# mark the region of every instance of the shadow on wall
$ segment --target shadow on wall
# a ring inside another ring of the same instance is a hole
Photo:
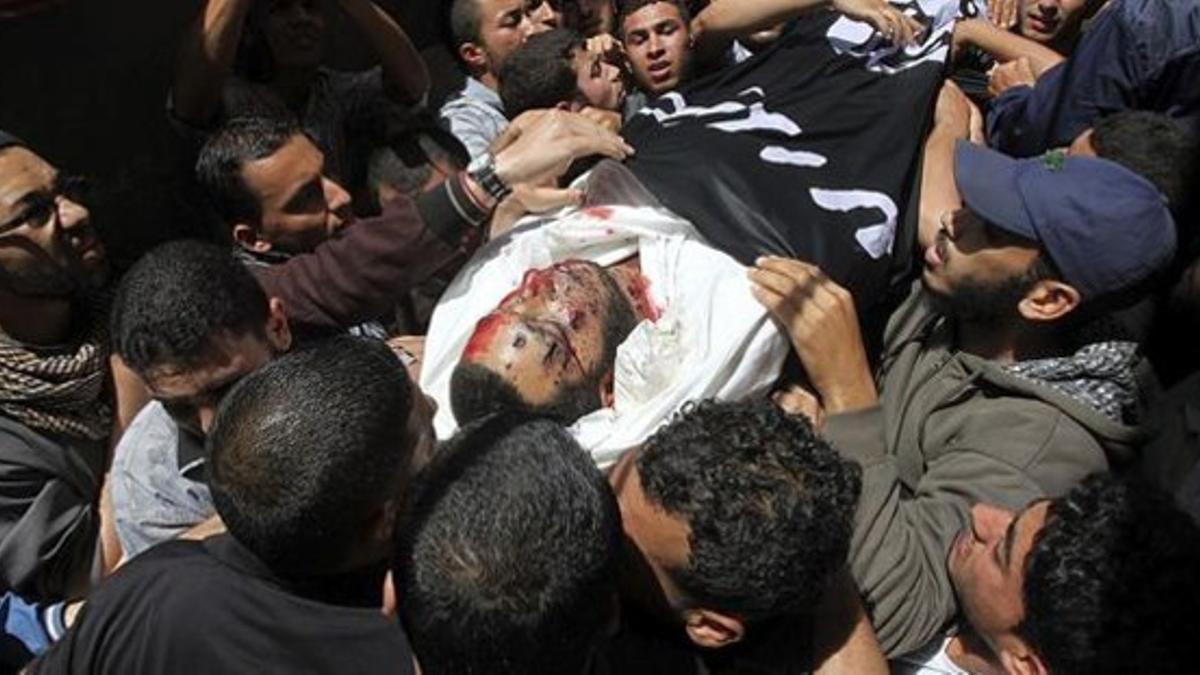
[[[201,0],[69,0],[58,3],[4,0],[1,9],[51,5],[24,15],[0,19],[0,128],[18,135],[64,172],[87,175],[95,188],[89,200],[94,220],[120,270],[148,248],[169,239],[184,237],[220,238],[194,193],[189,152],[167,125],[164,110],[177,44],[183,30],[202,8]],[[377,1],[395,16],[420,48],[438,43],[438,2]],[[331,30],[328,62],[334,67],[352,69],[368,67],[373,59],[363,41],[344,22]]]

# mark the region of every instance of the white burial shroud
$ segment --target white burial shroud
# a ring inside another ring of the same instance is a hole
[[[494,309],[503,297],[520,284],[525,271],[568,259],[584,259],[608,266],[638,253],[643,276],[648,280],[650,299],[661,314],[656,321],[643,320],[618,349],[614,375],[614,406],[587,414],[570,430],[602,469],[614,463],[622,452],[641,443],[687,401],[708,398],[732,400],[765,395],[777,377],[789,346],[763,307],[751,296],[746,268],[727,255],[706,245],[689,223],[658,207],[612,205],[570,209],[545,217],[526,217],[513,231],[487,244],[470,260],[447,289],[434,312],[427,337],[420,385],[440,405],[434,423],[439,439],[449,438],[457,428],[449,403],[449,379],[478,320]]]

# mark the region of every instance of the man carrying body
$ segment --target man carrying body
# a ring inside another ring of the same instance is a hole
[[[972,508],[969,526],[958,535],[948,560],[949,574],[963,610],[965,625],[959,634],[940,643],[935,653],[914,654],[894,663],[893,672],[988,672],[1068,674],[1081,673],[1188,672],[1194,664],[1194,609],[1200,601],[1200,585],[1193,571],[1200,562],[1200,535],[1194,523],[1148,486],[1095,474],[1060,498],[1036,500],[1019,511],[978,503]]]
[[[702,402],[687,407],[638,448],[627,452],[608,475],[620,506],[626,538],[626,559],[620,571],[627,616],[645,619],[631,623],[635,635],[661,633],[643,624],[660,624],[670,638],[684,638],[716,672],[801,672],[814,668],[828,647],[838,648],[848,633],[836,619],[816,616],[844,599],[857,605],[857,597],[838,581],[849,546],[853,517],[860,486],[859,469],[816,435],[808,421],[785,414],[767,400],[734,403]],[[830,646],[822,632],[838,634]],[[870,635],[869,625],[863,617],[860,628]]]
[[[629,149],[618,137],[587,120],[567,113],[519,117],[500,141],[490,163],[480,169],[451,175],[442,185],[411,200],[401,196],[384,205],[382,216],[353,222],[345,211],[349,198],[341,187],[323,174],[323,155],[297,126],[272,120],[252,119],[233,122],[213,136],[203,150],[196,170],[231,234],[241,258],[253,264],[255,274],[270,294],[283,300],[296,326],[333,332],[371,321],[393,309],[397,298],[473,248],[486,236],[487,225],[503,193],[491,194],[479,181],[495,178],[503,185],[549,181],[564,172],[573,160],[594,154],[623,158]],[[554,208],[575,198],[569,191],[543,190],[543,208]]]
[[[510,121],[498,93],[500,70],[510,54],[523,44],[530,34],[546,29],[541,22],[534,22],[524,9],[522,0],[452,0],[449,17],[453,51],[466,71],[467,79],[463,89],[447,101],[440,110],[440,117],[449,130],[466,148],[470,157],[474,158],[484,154]]]
[[[432,450],[429,413],[397,358],[382,343],[343,336],[283,357],[244,379],[221,404],[209,440],[208,476],[217,510],[230,532],[202,541],[167,542],[127,564],[92,595],[68,634],[30,667],[30,673],[100,672],[141,673],[184,672],[199,668],[216,674],[272,671],[412,673],[413,657],[403,632],[383,614],[385,573],[394,524],[412,473],[428,461]]]
[[[430,675],[474,673],[525,675],[584,675],[586,665],[595,662],[600,646],[616,619],[617,570],[621,548],[620,514],[604,477],[565,429],[551,421],[509,412],[467,427],[444,445],[418,481],[406,510],[412,516],[400,524],[394,560],[394,576],[400,616],[420,660],[422,672]]]
[[[964,207],[943,214],[933,244],[926,247],[923,280],[889,321],[877,381],[871,373],[849,293],[807,263],[764,258],[750,276],[757,296],[784,325],[828,416],[825,432],[838,449],[864,464],[864,489],[851,556],[851,568],[868,601],[884,649],[893,656],[921,646],[940,631],[955,612],[955,601],[943,562],[973,500],[1018,508],[1033,499],[1060,496],[1088,474],[1131,459],[1139,399],[1136,345],[1096,331],[1089,322],[1163,266],[1175,251],[1175,227],[1160,193],[1147,181],[1114,163],[1093,158],[1052,156],[1019,162],[960,141],[952,170]]]

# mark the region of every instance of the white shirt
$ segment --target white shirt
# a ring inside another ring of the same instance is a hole
[[[953,662],[947,652],[947,648],[953,637],[947,637],[938,642],[931,643],[925,647],[889,661],[889,670],[892,675],[970,675],[969,671],[963,669]]]
[[[745,268],[727,255],[704,244],[689,223],[658,207],[603,206],[565,210],[551,217],[524,219],[514,231],[482,248],[447,289],[433,315],[427,337],[420,385],[440,405],[434,424],[439,438],[447,438],[458,428],[449,405],[449,379],[478,320],[493,310],[504,296],[519,284],[526,270],[545,267],[565,259],[584,259],[608,266],[639,254],[642,275],[648,280],[650,298],[662,315],[655,321],[643,320],[618,349],[614,369],[614,406],[587,414],[570,429],[602,469],[614,463],[623,451],[640,444],[687,401],[706,398],[733,400],[765,394],[777,377],[789,345],[761,305],[751,296]]]

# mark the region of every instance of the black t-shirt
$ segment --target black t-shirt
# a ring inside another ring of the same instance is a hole
[[[29,673],[119,673],[123,675],[178,673],[381,673],[409,675],[414,672],[410,646],[398,623],[385,617],[377,607],[334,605],[301,596],[275,577],[253,555],[227,534],[201,542],[174,541],[161,544],[138,556],[95,591],[67,635],[30,666]]]

